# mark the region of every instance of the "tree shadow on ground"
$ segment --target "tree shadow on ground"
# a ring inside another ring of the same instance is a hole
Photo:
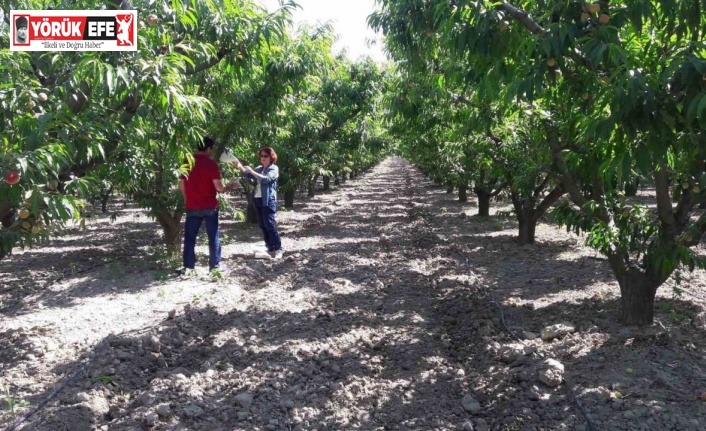
[[[666,409],[681,413],[693,430],[694,411],[705,415],[704,407],[694,396],[691,402],[675,389],[693,387],[690,382],[670,379],[668,350],[678,350],[689,359],[682,364],[702,373],[706,366],[697,349],[685,350],[692,337],[675,338],[673,331],[615,327],[597,330],[585,325],[578,330],[591,332],[587,342],[571,334],[549,342],[532,341],[539,356],[521,355],[509,363],[492,344],[505,337],[495,309],[488,307],[479,291],[460,287],[437,302],[438,310],[415,319],[369,320],[356,313],[327,314],[325,310],[275,314],[252,311],[220,314],[211,309],[190,309],[146,334],[109,337],[109,347],[76,382],[61,394],[59,406],[46,412],[35,426],[36,431],[57,429],[71,414],[76,431],[105,423],[115,430],[142,428],[150,412],[164,411],[154,429],[263,429],[285,429],[298,426],[302,429],[372,429],[401,426],[407,429],[458,429],[465,420],[483,421],[493,429],[518,429],[539,422],[548,429],[579,428],[584,422],[565,383],[554,389],[537,382],[536,373],[545,356],[564,362],[574,390],[595,423],[605,429],[623,426],[627,411],[637,411],[647,422],[653,415],[657,424]],[[591,315],[590,308],[616,309],[617,301],[596,301],[590,306],[560,303],[537,311],[539,319]],[[459,399],[469,392],[480,404],[480,410],[472,415],[464,411]],[[370,377],[389,382],[386,390],[365,391]],[[57,374],[67,374],[80,364],[72,362],[55,368]],[[446,317],[434,327],[423,322],[436,312]],[[353,342],[343,350],[333,339],[347,335]],[[381,310],[386,316],[397,316],[408,307]],[[614,394],[619,391],[626,395],[621,403],[614,406]],[[469,300],[480,314],[468,316]],[[88,393],[88,401],[80,401],[79,392]],[[631,374],[623,372],[626,363],[634,368]],[[297,342],[297,351],[288,347]],[[431,412],[447,412],[440,417]],[[705,346],[701,335],[698,346]]]
[[[190,307],[183,313],[146,335],[110,337],[108,350],[90,366],[86,375],[62,394],[59,408],[51,410],[35,430],[53,429],[64,417],[88,406],[95,411],[93,419],[86,422],[88,426],[112,420],[111,429],[132,429],[144,423],[144,415],[159,402],[171,402],[175,416],[168,426],[180,422],[196,429],[213,429],[243,421],[243,429],[263,429],[275,419],[279,429],[304,423],[304,429],[327,420],[334,430],[335,414],[326,404],[337,397],[363,398],[363,391],[359,383],[369,376],[400,371],[400,375],[411,379],[420,372],[421,354],[434,356],[429,349],[408,350],[408,342],[427,336],[429,316],[420,317],[416,313],[400,314],[409,308],[403,304],[385,304],[385,311],[371,312],[365,302],[376,301],[363,293],[352,296],[343,294],[347,303],[357,305],[356,309],[343,309],[336,295],[331,295],[319,309],[301,313],[278,313],[249,311],[234,311],[221,315],[211,309],[194,309]],[[79,362],[56,366],[55,373],[64,374],[79,367]],[[246,409],[238,397],[244,392],[254,395],[256,401]],[[76,406],[78,392],[90,391],[90,400]],[[113,402],[97,400],[107,398],[106,381],[119,407],[112,407]],[[116,388],[136,395],[132,400],[119,396]],[[392,337],[377,337],[383,325]],[[295,352],[288,348],[294,341],[300,346]],[[383,355],[371,357],[369,353],[384,350]],[[340,311],[327,310],[329,301]],[[339,425],[344,426],[351,419],[341,418]],[[150,398],[149,406],[139,406],[146,398]],[[128,416],[124,413],[129,409],[135,409]],[[37,402],[42,397],[35,397],[30,401]],[[145,390],[152,396],[141,396]],[[392,361],[387,364],[382,356]]]
[[[472,284],[466,289],[451,290],[438,302],[448,316],[443,325],[449,344],[448,355],[466,361],[466,369],[471,368],[469,389],[484,407],[481,415],[493,429],[521,429],[539,422],[548,429],[584,429],[585,420],[577,407],[569,388],[574,392],[599,429],[621,429],[629,424],[640,429],[657,429],[673,420],[680,429],[702,429],[706,408],[697,398],[699,385],[695,385],[685,376],[669,371],[669,366],[693,366],[702,383],[706,383],[706,360],[701,353],[706,346],[706,336],[690,326],[673,320],[669,315],[658,310],[656,318],[665,323],[649,328],[624,327],[617,324],[619,300],[598,298],[576,303],[560,302],[536,309],[518,305],[502,306],[491,301],[478,286]],[[562,362],[567,376],[561,386],[552,389],[539,381],[538,374],[546,358],[553,358]],[[545,327],[561,322],[575,323],[576,332],[550,340],[536,339]],[[507,333],[503,321],[510,330],[525,341],[519,342]],[[468,308],[479,311],[474,315],[467,312]],[[689,307],[690,303],[681,303],[676,307]]]
[[[626,412],[639,410],[638,399],[651,402],[661,397],[659,388],[670,383],[623,382],[625,363],[647,357],[667,366],[666,357],[681,358],[684,364],[703,369],[703,338],[681,327],[683,342],[659,345],[676,331],[668,324],[665,333],[625,332],[614,323],[619,301],[613,296],[538,299],[601,281],[602,262],[581,256],[569,262],[564,256],[572,244],[553,240],[525,250],[517,249],[503,226],[479,224],[471,234],[463,231],[477,223],[443,216],[452,233],[448,236],[435,229],[434,221],[441,216],[416,195],[427,184],[413,172],[403,186],[384,189],[401,197],[392,220],[368,213],[363,199],[347,213],[335,212],[320,226],[306,227],[296,236],[297,256],[279,261],[238,260],[234,278],[249,295],[269,291],[269,281],[293,299],[304,290],[317,294],[299,312],[278,309],[268,301],[224,312],[192,306],[146,331],[105,338],[109,349],[92,348],[97,358],[84,375],[61,394],[59,402],[40,414],[34,430],[93,429],[105,424],[112,430],[219,430],[464,429],[464,422],[473,421],[476,429],[511,430],[533,429],[580,429],[584,422],[565,384],[552,389],[539,382],[536,375],[543,358],[554,357],[565,363],[573,387],[591,415],[610,429],[626,429],[631,422]],[[564,320],[573,320],[580,332],[545,342],[525,335]],[[573,270],[580,268],[570,282],[531,275],[535,271]],[[503,320],[533,348],[518,354],[512,338],[503,331]],[[667,399],[664,404],[679,416],[695,410],[706,421],[694,399],[682,407]],[[627,397],[615,408],[609,393],[617,380]],[[56,374],[66,374],[82,363],[71,359],[53,368]],[[478,410],[469,414],[461,402],[466,394],[478,401]],[[329,240],[320,246],[307,248],[305,240],[311,233]],[[632,376],[648,376],[653,366],[646,363],[644,369],[634,366]],[[660,394],[634,396],[643,385]],[[384,173],[380,180],[392,185],[392,173]],[[504,310],[502,320],[490,292]],[[379,225],[371,227],[363,222],[374,218]],[[343,240],[367,238],[356,245]],[[649,414],[659,414],[658,409],[650,404]],[[35,405],[48,391],[31,399]],[[325,206],[309,206],[312,214]],[[662,415],[657,424],[668,423]]]

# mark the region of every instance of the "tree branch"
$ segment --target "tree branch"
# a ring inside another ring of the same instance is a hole
[[[682,241],[681,245],[688,247],[692,247],[698,245],[700,242],[702,237],[706,231],[706,212],[704,212],[696,221],[684,231],[689,233],[690,238],[686,238],[686,240]]]
[[[559,179],[563,187],[569,195],[572,201],[582,209],[588,201],[588,199],[583,196],[575,180],[569,172],[568,166],[562,153],[562,149],[555,129],[551,126],[549,133],[549,144],[551,149],[551,153],[554,166],[559,175]]]
[[[698,200],[691,187],[687,189],[683,190],[682,191],[680,198],[675,211],[675,220],[677,224],[677,229],[681,230],[688,224],[690,215],[693,208],[696,204]]]
[[[542,37],[548,36],[549,32],[540,25],[535,20],[530,17],[528,13],[507,2],[503,1],[501,5],[497,6],[498,9],[503,11],[518,21],[533,34],[539,35]],[[596,67],[577,50],[573,49],[572,51],[568,52],[568,56],[573,60],[590,71],[596,71]]]
[[[671,198],[669,190],[669,184],[667,168],[664,164],[661,164],[658,169],[654,172],[654,176],[658,214],[659,219],[664,227],[669,239],[674,239],[678,232],[677,222],[674,216]]]
[[[501,4],[496,7],[505,12],[521,23],[524,27],[528,29],[531,33],[544,36],[548,33],[546,29],[539,25],[535,20],[530,17],[528,13],[505,1]]]
[[[539,197],[542,191],[548,182],[550,178],[550,174],[547,174],[540,184],[537,186],[533,192],[533,196],[535,199]]]
[[[222,47],[218,52],[216,56],[203,63],[197,65],[190,69],[185,72],[186,75],[193,75],[211,68],[217,65],[224,58],[232,52],[232,51]]]
[[[549,210],[555,202],[561,198],[566,192],[561,186],[556,186],[542,201],[537,207],[535,211],[535,219],[537,219]]]
[[[510,183],[506,181],[506,182],[501,183],[501,185],[497,187],[495,191],[490,193],[489,195],[490,197],[494,197],[496,196],[504,190],[509,184]]]
[[[520,196],[517,192],[517,191],[512,188],[510,188],[511,199],[516,212],[519,216],[523,209],[522,204],[522,200]]]

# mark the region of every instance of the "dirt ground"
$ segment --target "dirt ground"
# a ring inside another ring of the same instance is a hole
[[[257,227],[223,217],[225,277],[215,281],[206,276],[207,248],[204,241],[198,246],[199,275],[179,278],[161,254],[158,227],[141,210],[118,206],[116,222],[103,215],[80,231],[74,230],[43,247],[20,251],[0,263],[0,384],[8,390],[0,396],[0,430],[39,406],[43,407],[16,428],[28,431],[167,430],[706,430],[706,402],[698,399],[706,389],[706,273],[686,273],[676,296],[673,281],[659,291],[655,326],[647,328],[618,326],[619,291],[605,259],[583,246],[581,238],[545,223],[537,228],[537,245],[516,246],[516,222],[496,214],[510,209],[506,202],[493,203],[491,218],[478,218],[476,202],[460,203],[400,158],[389,158],[369,172],[315,198],[299,200],[294,209],[277,214],[286,255],[282,261],[255,260],[252,255],[264,245]]]

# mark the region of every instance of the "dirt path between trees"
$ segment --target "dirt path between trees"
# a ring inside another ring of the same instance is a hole
[[[697,399],[706,389],[706,274],[686,274],[682,295],[673,300],[671,288],[662,289],[654,328],[624,328],[617,325],[618,290],[605,260],[581,246],[581,239],[544,223],[537,228],[537,245],[518,247],[514,242],[516,223],[497,214],[510,208],[500,201],[489,218],[474,217],[475,202],[460,204],[402,159],[390,158],[360,177],[278,215],[286,255],[282,261],[259,261],[250,257],[263,244],[257,228],[227,219],[223,222],[225,262],[230,268],[224,280],[212,281],[203,275],[184,279],[170,275],[158,254],[157,226],[136,209],[120,209],[116,224],[103,219],[40,248],[19,252],[0,264],[0,381],[11,397],[0,394],[0,430],[44,400],[78,370],[82,371],[40,411],[18,428],[27,431],[148,430],[589,430],[706,430],[706,402]],[[200,263],[205,267],[207,249],[203,241],[198,248]],[[579,411],[577,398],[591,422]],[[7,403],[15,399],[14,414]]]

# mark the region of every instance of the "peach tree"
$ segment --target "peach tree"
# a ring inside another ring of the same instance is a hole
[[[697,207],[703,193],[705,140],[701,131],[706,120],[706,91],[703,31],[706,20],[702,2],[695,0],[668,2],[649,0],[628,0],[621,2],[546,1],[490,2],[467,0],[432,0],[424,2],[379,0],[383,10],[375,17],[390,43],[407,46],[412,62],[432,64],[437,70],[464,78],[470,92],[480,98],[502,101],[508,110],[525,108],[524,102],[534,105],[543,116],[540,127],[551,155],[553,176],[566,192],[570,202],[557,212],[563,224],[587,232],[587,243],[606,255],[621,291],[621,321],[626,324],[651,324],[654,316],[654,299],[658,288],[679,271],[703,265],[703,260],[693,251],[706,229],[706,217]],[[623,194],[620,185],[633,181],[636,174],[652,179],[656,195],[656,211]],[[433,49],[413,50],[417,47],[431,45],[433,40],[454,62],[441,62]]]

